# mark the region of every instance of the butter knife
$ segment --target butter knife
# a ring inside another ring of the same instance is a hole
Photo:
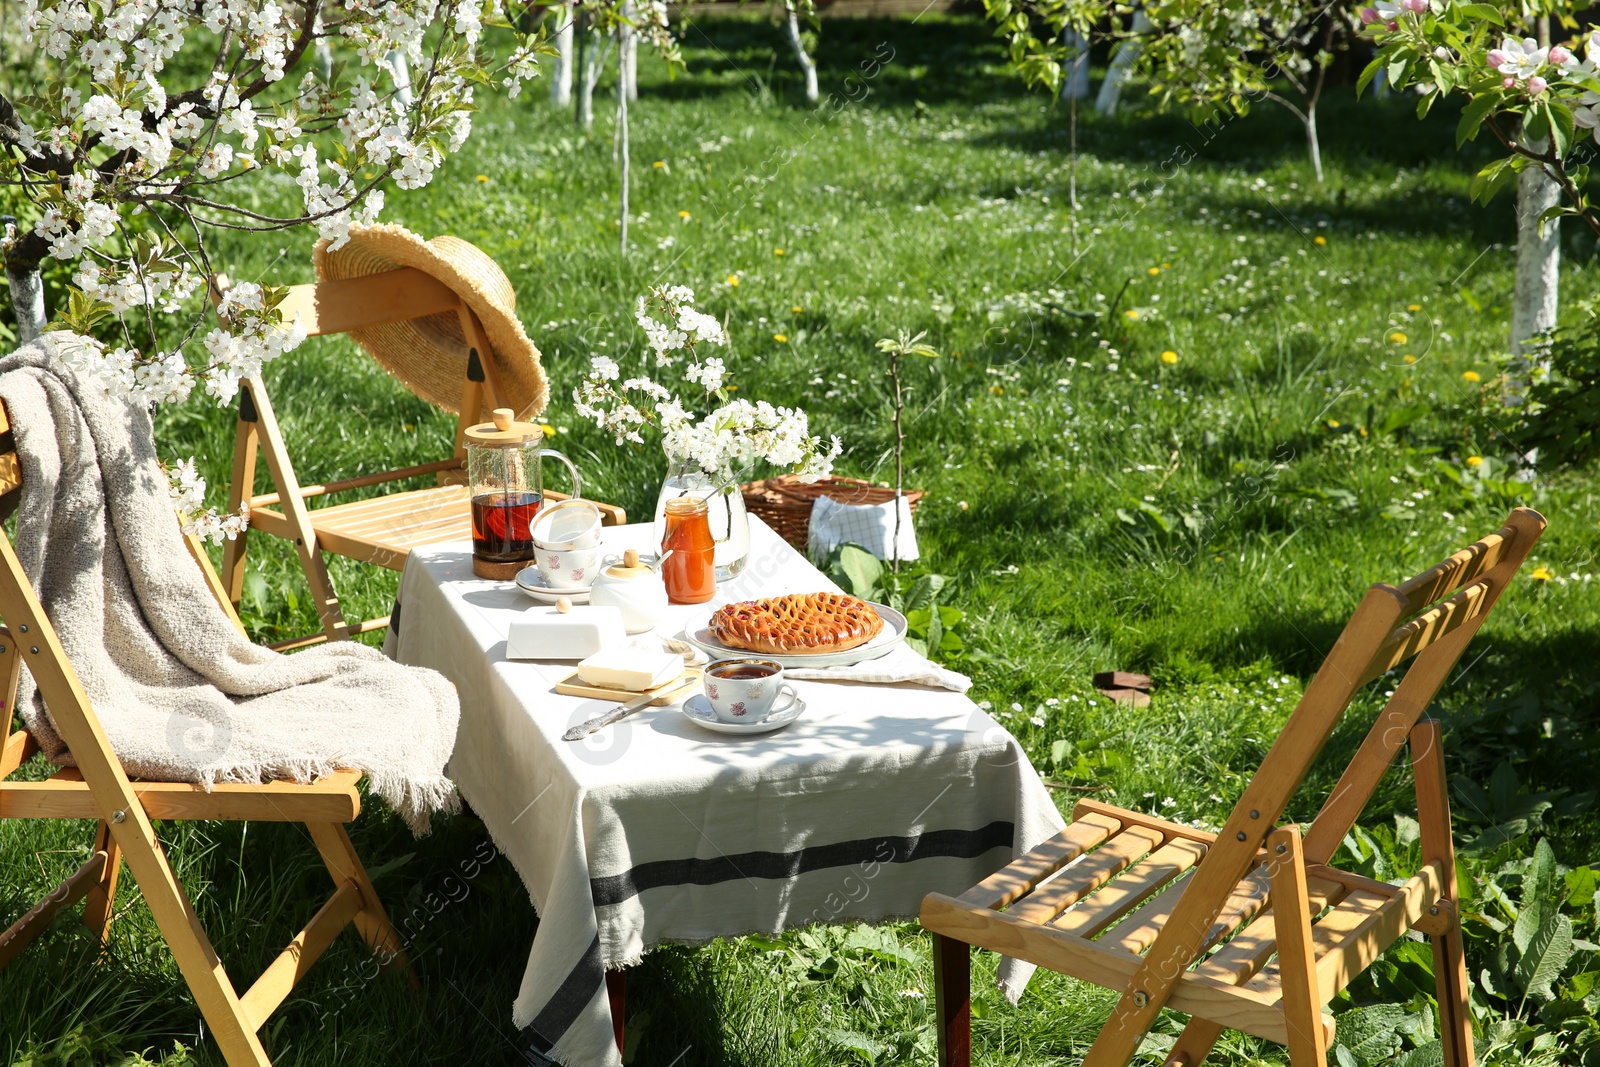
[[[616,708],[570,728],[562,735],[565,741],[577,741],[605,727],[632,715],[648,706],[662,695],[659,690],[643,692]]]

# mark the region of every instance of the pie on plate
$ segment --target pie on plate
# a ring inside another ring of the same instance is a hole
[[[853,649],[874,639],[885,628],[883,618],[866,602],[845,594],[823,592],[777,596],[729,604],[712,613],[707,626],[719,642],[730,647],[770,654],[819,654]]]

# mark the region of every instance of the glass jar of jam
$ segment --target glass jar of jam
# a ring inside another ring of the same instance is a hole
[[[714,596],[716,588],[714,553],[715,543],[709,525],[707,502],[691,495],[671,499],[666,503],[664,515],[665,527],[661,548],[664,558],[661,568],[669,599],[674,603],[693,604],[706,602]]]

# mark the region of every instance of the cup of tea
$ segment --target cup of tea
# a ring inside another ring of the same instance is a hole
[[[601,543],[602,516],[598,507],[591,501],[579,498],[573,498],[545,506],[532,521],[530,533],[535,543],[540,549],[567,550],[597,548]]]
[[[601,550],[597,547],[561,550],[551,549],[541,545],[536,548],[536,565],[540,573],[552,588],[588,588],[594,581],[600,570]]]
[[[783,667],[770,659],[719,659],[708,665],[704,672],[704,691],[713,711],[720,720],[734,724],[750,724],[762,722],[775,712],[784,712],[800,700],[793,686],[783,681]],[[788,699],[779,704],[780,695]]]

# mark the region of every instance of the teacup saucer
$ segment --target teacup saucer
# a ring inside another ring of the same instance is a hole
[[[684,701],[681,706],[684,715],[696,724],[714,732],[746,735],[772,732],[791,724],[804,713],[806,706],[803,700],[796,699],[791,706],[758,722],[734,724],[726,722],[717,717],[704,693],[699,693]]]
[[[527,595],[541,602],[553,604],[559,597],[566,597],[574,604],[584,604],[588,602],[591,590],[587,586],[559,587],[552,586],[536,566],[529,566],[516,574],[515,584]]]

